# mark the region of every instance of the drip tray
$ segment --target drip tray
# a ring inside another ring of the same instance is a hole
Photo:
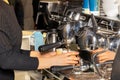
[[[79,74],[74,74],[72,71],[70,74],[66,75],[70,80],[100,80],[98,75],[96,73],[92,72],[83,72]]]
[[[67,71],[63,71],[60,73],[69,79],[72,80],[100,80],[98,74],[94,72],[83,72],[75,73],[71,70],[65,70]]]

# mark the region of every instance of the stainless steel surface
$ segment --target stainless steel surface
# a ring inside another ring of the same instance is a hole
[[[71,11],[69,12],[66,13],[66,14],[68,18],[72,21],[79,21],[80,20],[80,16],[81,16],[79,12]]]
[[[106,32],[107,33],[102,32],[98,32],[100,33],[97,33],[98,43],[98,47],[101,47],[105,49],[108,49],[115,52],[117,51],[120,41],[120,39],[119,34],[115,34],[118,32],[114,33]]]
[[[120,43],[120,38],[118,37],[112,37],[111,39],[110,37],[109,46],[109,50],[116,52],[117,52],[118,47]]]
[[[73,41],[75,35],[74,32],[74,25],[70,24],[72,23],[66,23],[68,24],[64,25],[63,33],[63,37],[66,43],[69,44]]]
[[[74,74],[72,70],[66,70],[58,72],[55,73],[54,71],[54,73],[48,70],[44,70],[52,76],[55,77],[55,80],[96,80],[100,80],[99,76],[95,73],[93,72],[83,72],[80,74]],[[56,74],[57,74],[57,75],[56,76]],[[65,78],[66,78],[67,79],[65,79]]]
[[[100,80],[98,75],[96,73],[92,72],[85,72],[84,74],[84,72],[80,74],[70,74],[66,75],[68,76],[70,80]]]

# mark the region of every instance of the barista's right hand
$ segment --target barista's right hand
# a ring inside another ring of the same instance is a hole
[[[115,52],[108,50],[107,51],[102,53],[97,56],[99,62],[102,63],[110,60],[114,60],[116,54],[115,53]],[[95,53],[105,50],[102,48],[98,48],[100,49],[94,50],[92,52],[94,55]]]
[[[50,57],[42,57],[42,56],[38,58],[39,62],[39,64],[38,69],[42,69],[49,68],[53,66],[62,66],[73,65],[78,63],[79,59],[78,57],[75,57],[80,53],[76,52],[71,52],[73,51],[70,52],[61,54],[52,56]],[[54,52],[53,51],[53,53],[54,53]]]

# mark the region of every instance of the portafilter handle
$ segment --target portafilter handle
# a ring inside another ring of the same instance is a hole
[[[62,42],[58,42],[54,43],[48,44],[40,46],[39,46],[38,50],[41,52],[44,52],[50,50],[50,49],[59,47],[65,43]]]

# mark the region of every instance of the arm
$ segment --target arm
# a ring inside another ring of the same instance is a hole
[[[30,57],[26,55],[20,53],[19,50],[14,50],[14,48],[10,45],[9,40],[1,31],[0,33],[0,37],[2,37],[2,39],[0,39],[0,45],[1,43],[0,47],[1,51],[0,49],[0,67],[2,67],[4,69],[11,69],[24,70],[37,69],[50,68],[52,66],[61,66],[68,65],[77,64],[79,59],[80,58],[78,58],[75,56],[79,54],[76,52],[70,52],[65,54],[55,55],[57,53],[51,52],[53,53],[49,53],[45,55],[41,55],[37,56],[34,54],[40,54],[39,52],[35,51],[31,51],[30,53]]]
[[[10,13],[6,14],[7,10],[3,10],[6,9],[7,8],[4,8],[4,9],[0,9],[0,68],[5,69],[10,69],[14,70],[12,69],[21,70],[30,70],[39,69],[48,68],[54,65],[54,66],[61,65],[61,66],[64,65],[69,65],[78,63],[78,58],[75,56],[79,54],[75,52],[72,52],[68,54],[67,53],[65,54],[58,55],[50,57],[40,56],[42,55],[38,56],[34,55],[32,56],[31,54],[36,52],[32,51],[30,52],[30,56],[23,54],[21,54],[20,46],[21,44],[21,31],[19,27],[16,26],[18,26],[17,22],[15,18],[15,15],[12,16],[12,12],[12,11],[8,9]],[[8,17],[10,17],[9,21],[8,18]],[[10,14],[11,16],[9,16]],[[10,8],[11,10],[11,7]]]
[[[4,32],[0,31],[0,39],[1,37],[0,42],[0,67],[2,67],[4,69],[13,69],[22,70],[33,69],[37,69],[38,65],[38,59],[34,57],[35,58],[31,57],[27,56],[29,55],[25,55],[20,53],[20,49],[17,49],[13,46],[12,46],[10,41],[7,36]]]

